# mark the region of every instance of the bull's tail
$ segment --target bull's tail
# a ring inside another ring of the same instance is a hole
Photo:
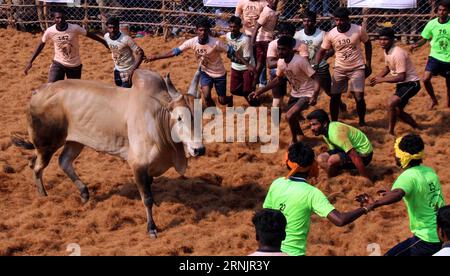
[[[29,150],[35,149],[35,146],[29,141],[22,137],[17,133],[12,133],[11,136],[11,141],[15,146],[23,148]]]

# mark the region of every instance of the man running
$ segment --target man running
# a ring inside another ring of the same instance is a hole
[[[421,34],[423,39],[411,46],[411,52],[424,45],[429,40],[431,48],[423,77],[424,86],[432,101],[430,109],[438,105],[438,101],[435,95],[433,86],[431,82],[432,77],[435,76],[440,75],[444,77],[446,81],[447,93],[447,107],[450,107],[450,25],[449,8],[450,4],[448,2],[442,1],[438,7],[437,13],[438,17],[428,22]]]
[[[49,83],[55,82],[59,80],[64,80],[65,76],[69,79],[81,79],[82,67],[79,51],[79,43],[78,36],[82,35],[86,36],[103,44],[107,48],[109,47],[102,38],[92,33],[87,31],[77,24],[73,24],[66,22],[66,17],[64,11],[58,9],[53,12],[54,24],[45,31],[40,43],[37,47],[26,67],[24,73],[26,76],[31,68],[34,61],[44,48],[47,41],[52,40],[54,45],[54,58],[50,68],[48,79]]]
[[[320,49],[316,55],[315,61],[316,67],[322,61],[327,51],[332,48],[336,51],[335,65],[332,83],[330,105],[330,112],[332,121],[337,121],[339,116],[339,110],[341,102],[341,95],[349,89],[355,99],[360,126],[366,125],[365,119],[366,111],[366,105],[364,97],[365,79],[371,74],[372,48],[369,38],[365,30],[360,26],[351,23],[349,18],[350,12],[347,8],[341,7],[334,12],[334,17],[336,25],[325,37]],[[366,63],[364,61],[360,44],[364,43],[365,49]]]
[[[329,151],[318,156],[318,160],[320,167],[326,171],[329,177],[336,176],[341,169],[352,169],[356,168],[363,177],[369,178],[365,167],[370,164],[373,156],[373,149],[369,140],[365,134],[357,128],[335,121],[330,122],[328,115],[323,109],[317,109],[306,116],[309,121],[311,129],[315,136],[322,135],[329,148]]]
[[[107,20],[106,24],[108,32],[104,36],[105,41],[107,42],[112,54],[112,57],[115,65],[114,72],[114,76],[115,84],[120,87],[129,88],[131,87],[131,80],[134,70],[138,68],[142,62],[144,57],[144,51],[135,43],[131,37],[120,32],[120,22],[118,18],[112,17]]]
[[[233,101],[232,97],[227,97],[226,76],[226,70],[220,54],[230,52],[233,49],[219,39],[210,36],[210,23],[208,19],[203,17],[197,21],[196,28],[197,36],[184,42],[182,45],[162,55],[158,54],[147,57],[146,62],[149,62],[161,59],[165,59],[180,55],[183,52],[188,49],[192,49],[195,51],[195,55],[200,65],[201,74],[200,81],[202,93],[207,107],[216,106],[211,96],[212,87],[214,86],[218,96],[219,104],[231,106],[233,105]]]
[[[285,215],[287,220],[286,231],[286,238],[282,243],[281,250],[286,253],[293,256],[306,255],[307,238],[309,231],[311,214],[314,213],[321,217],[326,218],[335,225],[341,227],[347,225],[368,212],[366,207],[358,208],[349,212],[340,212],[332,205],[322,191],[308,183],[308,179],[317,177],[319,171],[315,159],[314,152],[311,148],[300,143],[297,143],[290,146],[285,158],[286,166],[289,171],[286,177],[280,177],[273,182],[270,187],[262,207],[279,210]]]
[[[319,94],[320,84],[315,76],[315,72],[309,63],[307,57],[303,57],[295,53],[294,49],[295,43],[295,39],[285,35],[278,40],[278,48],[279,60],[278,60],[276,77],[268,83],[268,85],[250,94],[249,98],[258,98],[259,96],[280,84],[280,80],[285,76],[290,83],[292,88],[291,95],[288,104],[286,115],[292,135],[292,143],[295,143],[304,136],[299,123],[302,111],[306,110],[310,105],[313,106],[317,103],[317,99]]]
[[[424,154],[424,143],[420,136],[416,135],[406,135],[397,139],[394,146],[396,164],[402,168],[403,172],[394,183],[390,192],[381,192],[382,197],[373,202],[367,194],[363,194],[359,201],[370,211],[385,205],[389,205],[397,202],[403,199],[406,205],[408,213],[411,231],[413,236],[398,244],[389,250],[385,255],[390,256],[430,256],[441,250],[441,243],[438,236],[436,216],[438,209],[446,204],[445,203],[439,178],[436,173],[432,168],[422,165]]]
[[[418,128],[419,127],[415,120],[409,114],[404,111],[404,109],[410,99],[416,95],[420,90],[420,82],[414,66],[406,51],[400,47],[395,45],[395,31],[391,28],[384,28],[379,33],[379,42],[381,47],[384,51],[385,65],[381,72],[377,76],[370,79],[370,84],[372,87],[381,83],[396,83],[396,90],[393,96],[390,98],[388,106],[389,122],[389,134],[394,135],[395,126],[398,118],[400,119],[414,128]],[[391,75],[387,76],[390,71]]]

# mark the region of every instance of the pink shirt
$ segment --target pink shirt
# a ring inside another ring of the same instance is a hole
[[[195,56],[201,67],[201,70],[206,73],[210,76],[214,78],[220,77],[226,75],[226,70],[221,57],[220,52],[227,52],[228,48],[228,45],[219,39],[210,36],[207,43],[204,45],[198,44],[198,37],[195,37],[186,41],[180,46],[178,48],[182,51],[189,49],[193,49],[195,52]]]
[[[67,67],[76,67],[80,65],[81,61],[79,51],[79,44],[78,35],[86,35],[87,31],[77,24],[72,24],[68,23],[68,28],[64,31],[59,31],[56,29],[56,25],[49,27],[44,33],[42,38],[42,42],[45,43],[51,39],[54,44],[54,61],[55,61]]]
[[[309,56],[309,52],[308,47],[306,44],[299,40],[296,40],[296,44],[295,45],[294,50],[299,53],[300,56],[304,56],[307,57]],[[277,50],[278,44],[278,39],[271,41],[268,46],[267,57],[272,57],[278,58],[278,48]]]
[[[254,253],[247,255],[250,256],[290,256],[286,253],[282,252],[267,252],[255,251]]]
[[[262,41],[272,41],[274,38],[274,33],[278,18],[278,13],[267,6],[265,6],[259,17],[257,23],[261,25],[261,26],[258,32],[256,39],[257,42]]]
[[[311,78],[315,73],[314,69],[311,66],[307,57],[303,57],[295,54],[291,61],[287,64],[284,59],[279,59],[277,65],[277,69],[276,74],[279,78],[286,76],[292,87],[291,96],[295,98],[306,97],[312,97],[314,93],[314,82],[312,78]]]
[[[405,80],[400,83],[409,82],[414,82],[419,80],[415,67],[410,58],[405,50],[398,46],[394,46],[386,53],[384,50],[385,64],[389,69],[391,74],[394,76],[398,75],[400,73],[406,73]]]
[[[251,36],[254,29],[257,21],[263,9],[267,6],[267,2],[264,0],[258,0],[254,1],[246,0],[240,0],[236,6],[235,15],[242,18],[244,31],[247,36]]]
[[[364,61],[360,44],[367,42],[369,38],[365,30],[360,26],[353,24],[352,23],[350,29],[344,33],[340,33],[337,29],[337,27],[333,28],[330,32],[326,34],[322,43],[321,48],[326,49],[334,48],[336,54],[335,63],[335,67],[341,68],[345,70],[359,69],[363,69],[365,63]]]

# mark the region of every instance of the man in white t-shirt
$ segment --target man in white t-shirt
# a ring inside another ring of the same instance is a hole
[[[409,100],[417,94],[420,90],[420,79],[417,74],[415,67],[407,52],[400,47],[395,45],[395,33],[392,28],[384,28],[379,33],[379,42],[381,47],[384,51],[385,65],[381,72],[376,76],[370,79],[370,84],[372,87],[381,83],[396,83],[396,90],[393,96],[389,100],[388,106],[389,122],[389,133],[395,137],[394,129],[398,118],[414,128],[419,128],[417,123],[410,114],[406,113],[404,110]]]
[[[129,88],[132,86],[131,81],[134,70],[138,68],[142,62],[144,57],[144,52],[133,40],[130,36],[120,32],[120,23],[119,19],[115,17],[112,17],[107,20],[106,24],[108,32],[103,36],[111,51],[114,64],[114,76],[115,84],[120,87]]]
[[[231,106],[233,105],[233,98],[226,95],[226,70],[221,57],[221,53],[227,53],[232,52],[232,48],[219,39],[210,36],[210,23],[208,19],[202,17],[197,21],[196,28],[197,36],[186,41],[181,45],[164,54],[158,54],[147,57],[146,62],[150,62],[156,60],[170,58],[179,55],[186,50],[191,49],[195,50],[195,55],[200,66],[200,81],[202,93],[205,101],[205,105],[209,107],[215,105],[210,93],[214,85],[218,96],[219,104]]]
[[[295,53],[294,49],[295,43],[295,39],[288,36],[283,36],[278,41],[278,50],[279,58],[277,66],[276,78],[270,81],[268,85],[250,94],[249,98],[257,97],[276,86],[280,84],[280,80],[285,76],[291,85],[291,95],[287,105],[288,105],[286,115],[292,135],[292,145],[300,140],[298,139],[303,139],[303,133],[300,127],[299,121],[302,117],[301,113],[310,106],[314,106],[317,102],[318,94],[319,96],[320,85],[315,73],[309,62],[308,58]]]
[[[341,100],[341,95],[349,90],[354,97],[356,104],[356,109],[358,114],[360,126],[365,126],[366,104],[364,97],[365,83],[365,78],[369,77],[372,71],[371,67],[372,55],[372,48],[370,40],[364,28],[358,25],[352,24],[349,17],[351,13],[346,7],[340,7],[334,11],[334,18],[336,25],[324,38],[320,49],[317,53],[315,59],[315,69],[322,60],[328,50],[333,48],[336,54],[334,72],[333,72],[331,93],[330,106],[331,121],[337,121],[338,119]],[[361,43],[363,43],[365,48],[365,59],[364,61]]]
[[[24,74],[27,75],[32,66],[33,62],[42,51],[47,41],[52,40],[54,44],[54,58],[50,68],[48,79],[49,83],[64,79],[66,77],[69,79],[81,79],[82,66],[79,51],[79,45],[78,36],[82,35],[86,36],[103,44],[107,48],[109,47],[102,38],[92,33],[87,31],[80,26],[76,24],[67,23],[65,19],[65,13],[61,10],[54,10],[53,15],[55,24],[47,29],[44,34],[41,41],[33,54],[24,71]]]
[[[450,256],[450,205],[446,205],[448,206],[441,207],[437,212],[437,229],[439,238],[442,243],[442,249],[433,255],[434,256]]]

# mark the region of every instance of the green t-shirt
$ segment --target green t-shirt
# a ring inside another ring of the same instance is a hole
[[[431,56],[441,61],[445,62],[450,63],[450,20],[444,24],[439,23],[438,18],[436,18],[428,22],[421,34],[422,37],[428,40],[432,39],[430,43],[431,47],[430,56]]]
[[[267,208],[280,210],[285,216],[287,221],[286,232],[286,238],[282,243],[281,250],[289,255],[296,256],[305,255],[307,238],[310,226],[311,211],[322,217],[327,217],[329,213],[335,209],[324,194],[320,190],[305,182],[286,179],[283,177],[277,179],[272,183],[264,202],[263,207]]]
[[[328,137],[324,136],[324,140],[328,145],[330,150],[338,148],[342,150],[347,153],[354,148],[360,155],[365,156],[371,153],[373,149],[371,144],[367,137],[363,132],[356,128],[342,123],[333,121],[329,123],[328,130]]]
[[[437,209],[445,205],[445,201],[443,195],[440,182],[436,173],[432,168],[421,165],[407,169],[398,177],[391,190],[400,189],[405,192],[404,200],[406,205],[410,221],[410,229],[412,233],[421,239],[427,242],[435,243],[439,242],[436,226],[436,217]]]

